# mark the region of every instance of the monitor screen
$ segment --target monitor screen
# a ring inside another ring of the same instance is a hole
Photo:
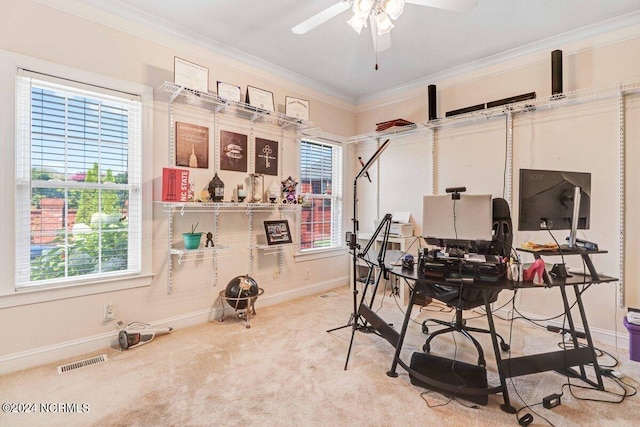
[[[491,242],[493,222],[492,213],[492,194],[461,194],[458,200],[453,199],[451,194],[444,195],[423,195],[423,237],[429,242],[436,240],[441,240],[448,246],[467,246],[464,242]],[[456,240],[462,244],[455,244]]]
[[[575,187],[580,187],[580,205],[577,225],[577,229],[588,229],[590,220],[591,173],[548,170],[520,169],[518,230],[522,231],[551,230],[571,230],[573,211],[573,200]]]

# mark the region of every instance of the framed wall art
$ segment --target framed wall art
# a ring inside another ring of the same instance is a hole
[[[174,57],[174,84],[190,89],[205,93],[208,93],[208,82],[209,72],[208,68],[201,66],[178,57]]]
[[[285,115],[298,119],[307,121],[309,118],[309,101],[292,97],[286,96],[285,99]]]
[[[276,176],[278,175],[278,163],[279,157],[278,146],[278,142],[266,139],[256,137],[255,140],[254,161],[255,167],[255,173]]]
[[[220,169],[232,171],[247,172],[247,135],[223,130],[220,130]]]
[[[209,127],[201,126],[183,122],[176,122],[175,136],[176,142],[176,157],[175,162],[176,166],[181,166],[193,168],[203,168],[207,169],[209,166]]]
[[[264,224],[267,240],[268,245],[274,245],[281,244],[292,243],[291,233],[289,227],[288,220],[271,220],[269,221],[264,221]]]
[[[247,86],[246,99],[246,103],[253,107],[271,112],[275,112],[273,93],[268,91],[250,86]]]
[[[237,86],[218,81],[217,84],[217,93],[219,97],[228,100],[235,102],[241,102],[241,91],[239,86]]]

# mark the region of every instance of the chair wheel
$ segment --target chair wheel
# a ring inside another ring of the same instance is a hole
[[[508,344],[504,342],[500,343],[500,346],[502,350],[506,352],[510,350],[510,348],[509,344]]]
[[[422,346],[424,352],[429,353],[430,351],[430,344],[426,343]]]
[[[429,333],[429,329],[426,325],[426,324],[423,323],[422,326],[422,332],[423,334],[427,334]]]

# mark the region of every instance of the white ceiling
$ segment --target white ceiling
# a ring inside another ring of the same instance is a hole
[[[390,49],[375,55],[371,33],[366,29],[359,35],[345,23],[352,15],[347,11],[303,35],[295,35],[290,28],[340,0],[179,0],[81,0],[81,1],[133,20],[194,40],[219,52],[226,53],[280,74],[302,80],[314,87],[357,104],[362,101],[413,83],[427,84],[488,57],[513,55],[538,49],[552,51],[561,43],[634,24],[640,23],[640,0],[478,0],[478,5],[469,12],[460,13],[410,4],[406,4],[391,33],[392,45]],[[379,70],[374,69],[377,60]]]

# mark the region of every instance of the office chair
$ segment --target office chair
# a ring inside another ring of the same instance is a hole
[[[460,333],[473,343],[478,351],[478,366],[486,366],[483,349],[479,342],[469,332],[490,333],[488,329],[475,328],[466,325],[466,321],[463,317],[463,311],[475,308],[484,305],[483,291],[470,285],[461,287],[453,286],[444,286],[430,283],[425,289],[425,296],[437,299],[455,309],[455,320],[449,322],[436,319],[426,319],[422,324],[422,330],[423,334],[429,334],[429,329],[426,324],[430,321],[447,327],[431,333],[427,338],[423,347],[424,352],[430,352],[430,343],[432,339],[441,334],[456,331]],[[488,254],[506,257],[510,255],[513,240],[512,225],[509,206],[504,198],[493,198],[493,224],[492,241],[489,247]],[[490,303],[495,302],[501,289],[494,289],[488,294]],[[500,341],[500,348],[507,352],[510,348],[500,334],[496,334]]]

